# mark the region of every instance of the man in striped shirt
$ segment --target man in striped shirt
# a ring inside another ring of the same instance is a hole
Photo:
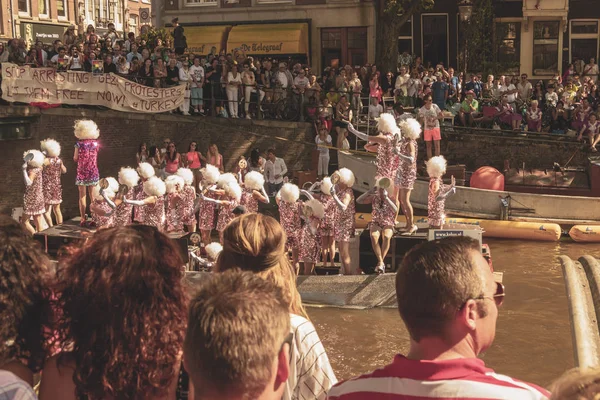
[[[340,383],[332,388],[327,395],[329,400],[345,400],[456,399],[499,399],[522,400],[547,399],[551,394],[542,388],[501,375],[486,367],[477,355],[489,348],[494,340],[498,308],[504,299],[504,287],[499,283],[495,282],[491,270],[482,255],[477,241],[464,237],[454,237],[425,243],[416,247],[406,255],[396,277],[396,289],[399,311],[411,337],[410,351],[406,356],[397,355],[392,363],[371,373]]]

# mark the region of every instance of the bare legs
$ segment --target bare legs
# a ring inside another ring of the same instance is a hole
[[[342,242],[338,242],[339,253],[342,266],[341,270],[344,275],[354,275],[358,273],[356,271],[352,271],[351,266],[351,260],[349,248],[349,241],[344,241]]]
[[[371,231],[370,234],[373,251],[377,259],[377,263],[376,270],[379,273],[385,273],[385,263],[384,261],[390,248],[391,239],[393,235],[393,228],[386,228],[382,230],[379,226],[377,228]],[[382,243],[380,247],[379,241],[380,237],[382,239]]]
[[[80,185],[78,186],[79,202],[79,208],[81,220],[82,222],[85,221],[86,215],[86,204],[87,206],[86,199],[86,186]],[[87,191],[90,198],[92,198],[92,194],[93,186],[87,186]]]
[[[314,263],[308,262],[304,262],[304,267],[303,274],[306,275],[312,275],[314,266]]]
[[[60,206],[60,204],[49,204],[47,205],[46,206],[46,212],[43,216],[46,222],[49,227],[53,226],[52,212],[53,213],[56,220],[56,224],[62,224],[63,222],[63,218]]]
[[[42,227],[44,218],[44,214],[40,214],[33,216],[35,227],[31,225],[30,220],[29,222],[30,216],[26,214],[23,214],[22,219],[22,223],[24,228],[32,235],[42,230]]]
[[[211,230],[201,230],[200,233],[201,231],[202,242],[203,242],[205,246],[211,243]]]
[[[414,224],[413,208],[410,202],[411,189],[400,189],[400,204],[404,215],[406,219],[406,231],[410,230]]]
[[[191,233],[196,231],[196,224],[192,224],[194,225],[186,225],[188,232],[190,232]]]
[[[440,140],[433,140],[433,151],[435,152],[435,156],[439,156],[441,152]],[[425,141],[426,145],[427,159],[430,159],[432,156],[432,141]]]
[[[292,247],[292,262],[294,270],[298,273],[299,269],[299,252],[298,248],[294,247]]]
[[[330,266],[332,267],[334,266],[335,248],[335,242],[332,236],[322,236],[321,240],[322,254],[322,262],[324,266],[327,262],[328,256],[330,260]]]
[[[45,207],[46,207],[46,211],[43,215],[48,227],[52,227],[53,226],[52,213],[53,206],[49,204],[46,204]]]
[[[379,239],[381,235],[381,230],[379,229],[375,229],[370,232],[370,235],[373,251],[377,259],[377,266],[384,265],[384,257],[383,257],[381,248],[379,244]]]

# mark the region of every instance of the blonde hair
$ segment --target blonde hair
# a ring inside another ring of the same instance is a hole
[[[154,168],[151,164],[146,162],[141,162],[143,163],[140,163],[137,169],[138,172],[141,177],[145,179],[148,179],[155,176],[155,172]]]
[[[377,128],[379,132],[383,132],[395,134],[401,132],[396,123],[396,121],[393,115],[388,113],[380,114],[377,124]]]
[[[28,166],[35,168],[43,167],[42,166],[46,158],[43,153],[37,150],[33,149],[27,151],[23,153],[23,158],[29,154],[33,154],[33,158],[29,161],[28,162]]]
[[[399,125],[400,127],[402,136],[415,140],[419,138],[422,130],[421,125],[416,119],[412,118],[408,118],[408,119],[401,121]]]
[[[97,139],[100,133],[98,128],[95,122],[91,120],[76,120],[74,128],[74,133],[75,137],[82,140],[89,139]]]
[[[297,201],[299,197],[300,194],[298,186],[294,184],[290,183],[285,183],[281,188],[279,192],[279,197],[284,201],[288,203],[293,203]]]
[[[296,276],[285,250],[286,236],[281,226],[274,218],[261,214],[252,213],[239,216],[230,222],[223,232],[223,248],[214,269],[217,273],[232,269],[249,270],[274,283],[283,289],[286,302],[288,304],[290,313],[296,314],[308,319],[308,316],[302,304],[301,298],[296,286]]]
[[[246,188],[249,189],[256,190],[260,191],[263,187],[265,182],[264,177],[260,172],[254,171],[250,171],[245,175],[244,182]]]
[[[426,167],[428,175],[432,177],[438,178],[443,176],[446,172],[447,162],[443,156],[436,156],[429,159],[426,163]]]
[[[342,168],[337,171],[337,174],[338,172],[340,178],[340,182],[349,187],[353,187],[355,182],[355,177],[353,173],[350,169],[346,168]]]
[[[122,167],[118,174],[118,179],[119,183],[125,185],[130,189],[134,188],[138,183],[140,178],[136,170],[130,167]]]
[[[534,105],[539,105],[539,104],[538,100],[534,100],[536,99],[532,100],[531,100],[530,104],[532,105],[536,104]]]
[[[552,395],[549,400],[600,400],[600,368],[594,368],[584,369],[578,368],[574,368],[565,372],[564,374],[551,384],[550,389]]]
[[[149,196],[153,196],[160,197],[164,195],[166,191],[166,186],[164,182],[160,178],[153,176],[146,181],[143,185],[143,189],[145,194]]]
[[[60,155],[61,151],[61,147],[59,143],[55,140],[53,139],[46,139],[40,142],[40,144],[41,150],[46,152],[47,156],[52,157],[57,157]]]
[[[194,176],[192,171],[188,168],[179,168],[176,173],[178,177],[179,176],[183,179],[186,185],[192,185],[193,183]]]

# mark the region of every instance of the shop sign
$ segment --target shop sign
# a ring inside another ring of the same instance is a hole
[[[34,43],[38,40],[42,41],[45,44],[52,44],[56,40],[62,40],[65,31],[67,26],[63,25],[47,24],[25,22],[21,21],[20,28],[21,37],[25,39],[26,42],[30,43]]]
[[[283,42],[273,44],[265,43],[244,43],[240,44],[237,48],[232,50],[240,49],[243,52],[252,54],[257,52],[264,53],[269,53],[274,52],[282,54],[283,53]]]

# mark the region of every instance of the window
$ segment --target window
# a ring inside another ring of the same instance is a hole
[[[533,27],[534,40],[533,53],[533,71],[534,75],[543,75],[558,72],[558,62],[560,21],[535,21]]]
[[[0,141],[5,140],[27,139],[31,139],[32,133],[30,126],[33,120],[27,119],[9,118],[0,121]]]
[[[48,0],[38,0],[38,6],[39,16],[44,18],[48,18],[49,16],[49,7]]]
[[[413,53],[412,21],[410,18],[400,29],[400,34],[398,38],[398,48],[399,58],[405,52],[410,55],[414,54]]]
[[[57,8],[57,15],[59,20],[64,20],[68,19],[67,4],[66,0],[57,0],[56,6]]]
[[[353,66],[361,66],[365,64],[367,60],[367,29],[363,27],[358,27],[354,28],[326,28],[321,30],[321,45],[322,67],[328,67],[338,68],[347,64]]]
[[[192,6],[214,6],[218,5],[217,0],[187,0],[187,5]],[[142,0],[142,2],[146,2],[146,0]]]
[[[496,33],[497,61],[503,64],[520,64],[520,50],[521,46],[520,41],[521,27],[521,23],[515,22],[508,22],[506,23],[496,23]]]
[[[30,15],[29,0],[18,0],[18,7],[19,15],[23,15],[28,16]]]
[[[570,54],[570,62],[575,62],[577,59],[582,60],[586,63],[589,62],[590,58],[597,58],[598,52],[599,24],[599,20],[572,20],[570,23],[570,44],[569,48]]]
[[[117,17],[117,21],[123,25],[124,26],[124,21],[122,13],[123,11],[123,0],[117,0],[116,9]]]
[[[136,15],[130,15],[129,22],[129,30],[130,32],[134,32],[137,36],[137,28],[138,22],[137,24],[138,18],[138,16]]]
[[[430,62],[433,65],[440,63],[448,66],[448,14],[422,14],[422,59],[424,63]]]

